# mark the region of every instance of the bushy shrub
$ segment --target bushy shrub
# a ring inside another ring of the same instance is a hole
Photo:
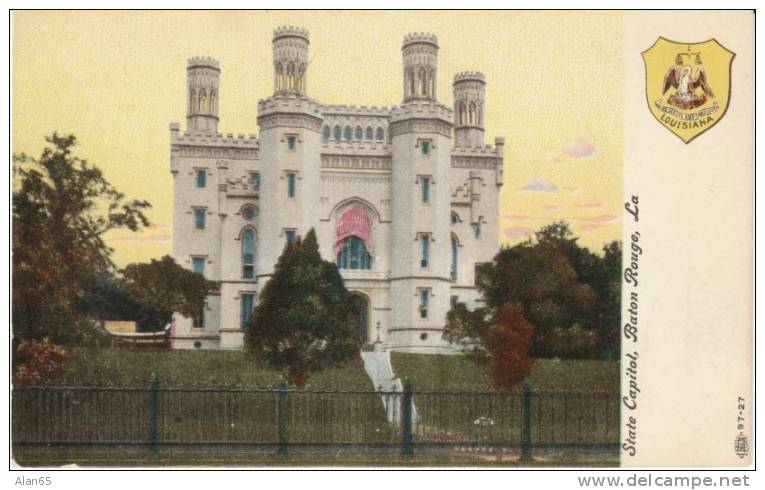
[[[60,372],[63,363],[67,356],[66,352],[61,346],[51,343],[47,338],[42,341],[23,341],[19,344],[15,353],[14,362],[15,367],[12,381],[15,386],[19,386],[43,384],[55,377]]]
[[[502,391],[507,391],[519,384],[529,375],[534,362],[531,352],[534,330],[524,316],[522,306],[515,304],[508,304],[500,309],[494,323],[489,332],[487,346],[489,357],[487,371],[496,389]]]

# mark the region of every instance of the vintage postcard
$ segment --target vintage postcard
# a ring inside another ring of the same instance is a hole
[[[11,11],[12,301],[11,467],[249,467],[750,468],[754,460],[753,323],[754,11],[181,11]]]

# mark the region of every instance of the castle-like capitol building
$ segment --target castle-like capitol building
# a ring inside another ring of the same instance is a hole
[[[221,68],[217,60],[200,56],[188,60],[186,129],[171,123],[171,170],[174,181],[173,254],[178,263],[221,283],[220,291],[207,299],[204,314],[196,319],[176,316],[171,339],[175,348],[242,348],[244,329],[285,245],[315,228],[323,258],[337,263],[346,286],[363,306],[359,324],[364,344],[397,351],[448,352],[454,348],[441,338],[447,312],[457,301],[476,307],[480,298],[475,286],[475,266],[490,261],[498,251],[499,192],[503,182],[503,138],[494,138],[494,147],[484,144],[485,78],[480,72],[462,72],[453,77],[453,109],[440,103],[437,98],[438,42],[433,34],[413,33],[403,39],[403,102],[390,108],[326,105],[307,96],[310,34],[302,28],[282,27],[273,32],[274,95],[258,102],[258,137],[218,133]]]

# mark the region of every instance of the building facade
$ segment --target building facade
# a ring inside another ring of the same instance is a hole
[[[435,35],[420,33],[408,34],[403,41],[403,102],[390,108],[328,105],[307,97],[309,33],[298,27],[281,27],[273,32],[274,94],[258,103],[259,136],[217,133],[221,65],[212,58],[190,58],[187,68],[187,115],[185,132],[178,123],[171,123],[171,169],[174,179],[173,255],[178,263],[221,283],[219,294],[209,296],[201,318],[176,317],[172,335],[175,348],[242,348],[244,329],[286,243],[315,228],[323,258],[337,263],[346,285],[363,307],[359,325],[365,345],[378,342],[381,347],[400,351],[449,352],[454,348],[441,338],[446,314],[456,301],[476,307],[475,267],[492,259],[498,250],[499,192],[503,182],[503,138],[495,138],[493,147],[484,144],[485,78],[480,72],[462,72],[453,77],[453,108],[440,104],[437,97],[438,43]]]

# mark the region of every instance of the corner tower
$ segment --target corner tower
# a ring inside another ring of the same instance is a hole
[[[258,116],[261,169],[260,174],[260,214],[258,234],[258,253],[256,257],[256,277],[259,290],[272,273],[286,242],[294,240],[304,235],[319,222],[322,114],[320,105],[306,96],[306,83],[309,37],[308,31],[298,27],[288,26],[275,29],[273,35],[274,95],[258,102]]]
[[[309,32],[302,28],[291,26],[278,27],[274,32],[273,45],[274,79],[274,92],[278,94],[297,94],[306,95],[309,42]]]
[[[442,335],[445,316],[449,308],[451,280],[450,269],[450,193],[451,139],[454,112],[436,101],[438,43],[435,34],[415,33],[406,36],[403,41],[404,103],[392,110],[390,120],[392,163],[391,242],[390,303],[397,306],[390,312],[389,342],[398,349],[425,352],[434,352],[449,348]]]
[[[481,72],[468,72],[455,74],[453,86],[454,95],[455,131],[455,146],[462,147],[484,147],[484,121],[485,77]]]
[[[217,60],[207,57],[193,57],[188,60],[187,67],[187,85],[188,89],[187,116],[187,131],[194,133],[213,134],[217,133],[218,120],[220,66]]]

